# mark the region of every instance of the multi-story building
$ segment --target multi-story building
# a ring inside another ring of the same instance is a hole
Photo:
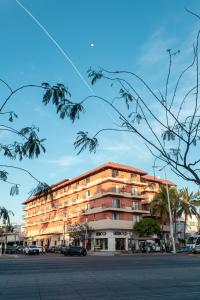
[[[86,224],[90,229],[90,238],[86,237],[92,249],[113,251],[118,250],[128,250],[132,237],[132,230],[134,223],[138,221],[145,216],[149,216],[149,203],[154,195],[159,189],[159,184],[175,185],[174,183],[147,175],[145,171],[132,167],[109,162],[79,176],[72,179],[66,179],[50,187],[52,192],[48,196],[40,195],[27,200],[23,203],[25,206],[25,236],[28,243],[36,243],[43,246],[56,245],[64,243],[70,243],[69,233],[74,224]]]

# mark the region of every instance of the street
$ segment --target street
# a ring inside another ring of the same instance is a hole
[[[4,300],[9,299],[39,299],[51,299],[92,300],[97,299],[101,300],[116,299],[122,300],[143,299],[182,299],[200,299],[200,256],[193,257],[186,255],[163,255],[158,256],[146,255],[124,256],[98,256],[76,257],[64,257],[58,254],[46,254],[48,255],[32,256],[28,257],[22,255],[16,258],[0,258],[0,299]]]

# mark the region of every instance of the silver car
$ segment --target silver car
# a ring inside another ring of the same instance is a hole
[[[192,249],[192,253],[196,254],[200,253],[200,243],[199,245],[194,245],[196,246]]]

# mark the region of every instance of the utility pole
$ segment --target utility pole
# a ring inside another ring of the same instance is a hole
[[[168,204],[169,215],[170,227],[170,234],[172,242],[173,253],[175,254],[176,252],[175,242],[174,237],[174,233],[173,222],[172,218],[171,207],[169,193],[169,188],[167,182],[166,185],[167,198]],[[166,171],[164,166],[165,181],[166,179],[167,181],[166,176]]]
[[[88,238],[87,224],[87,217],[86,219],[86,223],[84,224],[86,224],[85,237],[85,249],[87,245],[86,241]]]
[[[65,240],[65,220],[64,220],[63,233],[63,243],[65,246],[66,241]]]

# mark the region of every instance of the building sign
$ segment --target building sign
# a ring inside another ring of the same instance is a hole
[[[105,236],[106,234],[106,232],[96,232],[96,236]]]
[[[126,232],[122,231],[118,231],[114,232],[114,235],[126,235],[129,234],[125,231]]]

